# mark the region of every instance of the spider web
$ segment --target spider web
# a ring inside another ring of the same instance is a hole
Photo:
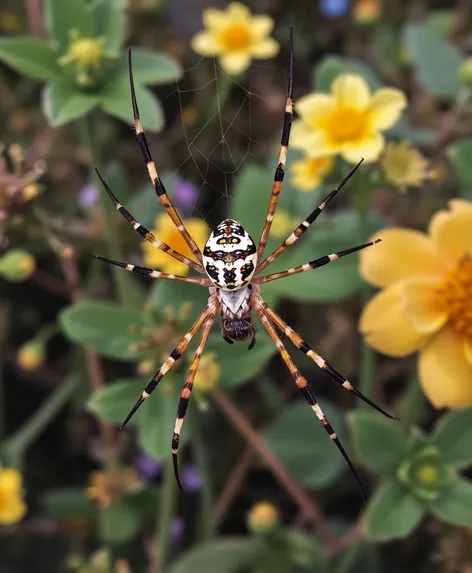
[[[228,75],[219,66],[216,58],[202,57],[194,66],[185,70],[182,78],[163,102],[172,97],[177,101],[177,120],[171,130],[173,134],[174,169],[166,174],[166,180],[175,187],[179,179],[193,183],[197,190],[193,201],[185,206],[185,216],[197,215],[209,223],[210,227],[226,217],[231,216],[230,197],[240,183],[242,170],[250,163],[263,165],[268,151],[272,151],[272,145],[267,149],[267,141],[259,141],[253,137],[254,125],[254,107],[266,106],[268,97],[252,90],[253,85],[260,91],[260,85],[265,83],[266,91],[275,89],[270,75],[258,82],[254,80],[254,75],[268,68],[268,64],[252,65],[252,73],[245,74],[244,85]],[[274,125],[270,137],[275,146],[282,123],[286,74],[286,70],[278,69],[276,73],[280,84],[275,87],[281,94],[280,121]],[[194,121],[188,121],[191,113],[195,114]]]

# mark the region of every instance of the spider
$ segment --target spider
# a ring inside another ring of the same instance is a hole
[[[151,181],[158,198],[189,247],[196,260],[189,259],[158,239],[138,222],[120,203],[97,169],[97,174],[116,208],[142,238],[204,276],[197,277],[181,276],[113,260],[97,255],[91,255],[102,261],[120,267],[136,274],[156,279],[164,279],[196,284],[209,288],[208,303],[191,327],[148,384],[122,424],[122,429],[186,350],[193,337],[201,330],[201,336],[180,395],[172,441],[173,466],[176,480],[181,490],[177,457],[180,434],[191,395],[195,377],[205,346],[218,313],[222,319],[222,337],[228,343],[250,341],[249,350],[256,344],[256,326],[251,318],[254,311],[271,338],[300,391],[345,459],[362,493],[361,481],[352,463],[304,378],[287,351],[277,331],[276,327],[335,382],[389,418],[394,418],[365,396],[308,345],[264,300],[261,294],[261,286],[265,283],[299,273],[315,269],[377,243],[380,239],[325,256],[282,272],[260,276],[261,272],[304,234],[357,170],[364,159],[357,164],[345,178],[278,248],[264,259],[264,252],[283,183],[293,112],[293,76],[294,60],[293,33],[290,28],[290,53],[287,97],[283,123],[280,152],[264,226],[257,246],[241,224],[229,218],[221,222],[211,234],[202,253],[188,232],[184,223],[174,207],[158,174],[140,120],[133,79],[131,49],[128,57],[131,98],[137,137]]]

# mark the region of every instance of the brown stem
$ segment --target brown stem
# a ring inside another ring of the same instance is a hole
[[[29,27],[33,36],[41,37],[45,37],[45,31],[43,23],[43,12],[41,4],[41,0],[26,0],[25,5],[26,11]]]
[[[335,544],[336,538],[327,526],[325,522],[322,514],[317,506],[286,469],[277,457],[261,438],[245,416],[236,406],[232,401],[220,388],[211,393],[215,401],[230,421],[243,437],[250,443],[252,447],[264,460],[270,468],[272,472],[291,497],[299,506],[301,510],[310,520],[316,527],[318,535],[325,544],[330,545]]]

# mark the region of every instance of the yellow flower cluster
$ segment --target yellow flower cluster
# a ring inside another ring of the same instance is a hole
[[[361,272],[365,279],[382,289],[364,308],[360,321],[360,328],[368,344],[384,354],[401,357],[419,351],[419,376],[424,392],[435,407],[463,408],[472,405],[472,244],[470,237],[472,226],[472,203],[462,200],[451,200],[449,211],[440,211],[432,217],[429,227],[429,234],[407,229],[392,228],[381,231],[383,249],[367,249],[361,252]]]
[[[196,53],[206,56],[218,56],[219,63],[225,72],[230,75],[237,75],[242,73],[249,67],[252,59],[265,59],[274,57],[278,53],[279,45],[273,38],[269,37],[274,25],[273,19],[265,15],[253,15],[246,6],[238,2],[231,2],[225,10],[220,10],[208,8],[203,11],[203,21],[205,29],[192,39],[192,47]]]
[[[23,499],[22,486],[22,477],[15,469],[9,468],[2,468],[0,465],[0,525],[11,525],[21,520],[26,513],[27,509],[26,505]]]

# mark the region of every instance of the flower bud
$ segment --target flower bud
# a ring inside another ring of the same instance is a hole
[[[268,502],[259,502],[252,507],[247,516],[247,524],[250,531],[255,534],[264,534],[273,531],[278,528],[280,520],[279,512],[276,506]]]
[[[460,65],[458,73],[459,79],[462,84],[468,86],[472,86],[472,57],[469,57]]]
[[[36,262],[33,256],[21,249],[10,249],[4,256],[0,258],[0,274],[8,280],[12,282],[21,282],[29,278],[33,274],[36,269]]]
[[[30,371],[35,370],[43,364],[45,359],[45,345],[43,340],[31,339],[20,347],[17,353],[17,362],[22,369],[26,371]]]
[[[198,391],[205,392],[209,392],[213,390],[217,387],[220,377],[221,370],[219,365],[215,360],[215,353],[208,353],[202,357],[201,361],[194,380],[194,388]]]

